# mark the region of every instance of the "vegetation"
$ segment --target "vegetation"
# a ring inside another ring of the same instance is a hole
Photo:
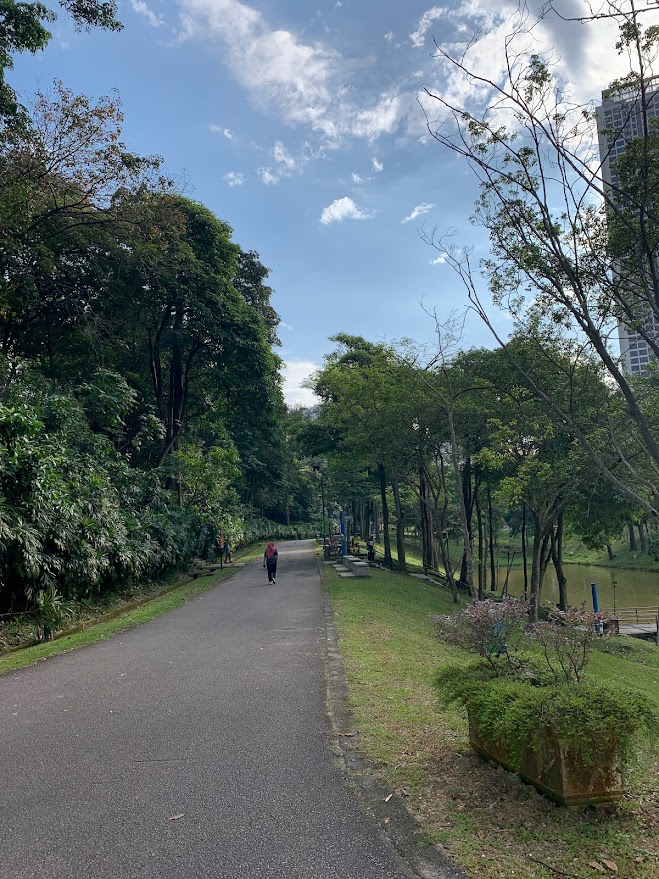
[[[483,761],[469,748],[465,710],[456,703],[440,708],[437,692],[437,669],[467,667],[470,654],[435,639],[433,619],[438,613],[449,614],[454,608],[450,592],[397,573],[373,570],[370,580],[345,580],[324,566],[323,573],[332,601],[349,683],[349,695],[360,751],[374,764],[422,822],[428,841],[442,846],[471,876],[489,879],[518,875],[534,879],[548,879],[562,872],[576,877],[595,875],[591,862],[606,874],[603,858],[617,864],[618,874],[635,879],[652,879],[659,867],[656,827],[659,820],[656,751],[642,730],[639,754],[630,761],[628,793],[614,811],[563,810],[522,783],[517,777]],[[604,641],[592,654],[585,678],[587,687],[623,688],[643,696],[659,711],[657,680],[659,656],[654,646],[625,637]],[[504,677],[502,687],[512,682]]]
[[[288,413],[282,398],[276,330],[279,319],[271,305],[267,271],[253,250],[243,250],[232,238],[232,229],[202,205],[183,196],[162,172],[160,158],[134,155],[121,140],[122,112],[116,95],[93,102],[58,82],[21,107],[0,76],[0,495],[0,615],[41,614],[45,634],[64,623],[70,602],[93,600],[187,564],[193,556],[212,554],[221,531],[237,546],[273,532],[273,526],[310,522],[316,515],[316,481],[288,449],[301,415]],[[54,20],[46,6],[8,3],[0,16],[0,73],[11,65],[12,53],[42,49],[50,38],[42,23]],[[118,27],[114,3],[63,3],[79,26]]]

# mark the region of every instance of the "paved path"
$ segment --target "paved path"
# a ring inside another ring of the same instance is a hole
[[[270,587],[260,562],[236,571],[233,578],[174,612],[106,641],[0,678],[0,879],[87,879],[91,877],[197,879],[409,879],[410,873],[380,834],[373,819],[359,808],[353,793],[344,782],[328,746],[331,732],[324,708],[325,635],[319,577],[309,542],[281,544],[277,584]]]

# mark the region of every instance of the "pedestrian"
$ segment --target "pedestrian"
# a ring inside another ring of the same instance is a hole
[[[375,544],[374,539],[372,535],[370,535],[367,542],[367,546],[368,560],[370,562],[375,562]]]
[[[231,549],[229,539],[225,537],[224,550],[225,562],[230,564],[231,560]]]
[[[272,584],[275,584],[276,571],[277,565],[278,552],[273,541],[270,541],[268,544],[264,553],[264,562],[263,566],[267,567],[268,579]]]

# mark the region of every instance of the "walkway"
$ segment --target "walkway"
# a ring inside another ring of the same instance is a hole
[[[319,578],[310,542],[281,544],[277,584],[271,587],[259,562],[238,570],[231,579],[178,610],[103,642],[0,678],[0,879],[90,879],[94,877],[202,879],[407,879],[412,875],[381,835],[373,819],[358,807],[354,794],[345,783],[327,745],[331,733],[324,709],[325,634]]]

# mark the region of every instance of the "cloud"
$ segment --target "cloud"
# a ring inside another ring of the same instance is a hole
[[[413,46],[418,48],[424,46],[426,35],[432,24],[436,20],[444,16],[448,11],[446,7],[435,6],[423,13],[418,23],[416,31],[409,35],[410,42]]]
[[[353,172],[351,175],[352,182],[357,185],[361,184],[364,182],[364,178],[357,173]]]
[[[278,326],[284,329],[289,331],[293,331],[294,327],[282,319],[280,319]]]
[[[346,219],[355,219],[359,220],[370,219],[373,215],[363,212],[350,197],[344,197],[334,201],[321,212],[320,222],[325,225],[335,222],[341,222]]]
[[[401,224],[404,224],[414,220],[418,217],[422,215],[427,213],[437,205],[430,203],[424,203],[420,204],[413,208],[412,212],[402,220],[401,219]]]
[[[278,184],[282,177],[286,177],[300,171],[302,167],[308,160],[309,156],[303,156],[297,159],[287,150],[281,141],[276,141],[272,149],[272,155],[275,163],[275,167],[261,167],[256,170],[262,182],[268,185]]]
[[[261,167],[256,169],[256,173],[265,185],[276,185],[282,177],[276,170],[274,171],[268,167]]]
[[[230,187],[242,186],[244,182],[244,176],[241,172],[231,171],[224,175],[223,179],[225,180]]]
[[[371,159],[372,165],[374,169],[376,172],[380,172],[383,170],[384,166],[382,162],[376,157],[372,157]]]
[[[290,406],[301,405],[310,407],[319,403],[318,399],[310,389],[300,387],[303,382],[320,368],[314,361],[289,359],[284,362],[282,370],[283,380],[283,391],[285,402]]]
[[[215,125],[210,125],[209,130],[214,134],[218,135],[222,135],[231,142],[236,140],[235,136],[230,129]]]
[[[384,36],[385,41],[391,43],[394,37],[394,35],[393,31],[388,31]]]
[[[149,8],[144,0],[131,0],[131,4],[132,8],[136,13],[144,16],[152,27],[158,28],[164,24],[164,20],[158,16]]]
[[[282,165],[289,171],[294,171],[297,167],[297,162],[285,148],[283,144],[279,141],[276,141],[273,150],[273,157],[278,164]]]
[[[330,142],[338,143],[345,137],[373,138],[393,131],[413,106],[414,94],[400,95],[387,91],[375,98],[353,88],[346,71],[347,66],[339,52],[320,42],[305,42],[296,34],[282,28],[272,28],[260,11],[238,0],[178,0],[180,15],[179,43],[185,40],[209,40],[223,45],[218,52],[236,80],[251,94],[253,102],[258,108],[276,113],[289,125],[306,125]]]
[[[444,256],[440,256],[435,259],[430,261],[432,265],[443,264],[446,262],[446,258]]]

